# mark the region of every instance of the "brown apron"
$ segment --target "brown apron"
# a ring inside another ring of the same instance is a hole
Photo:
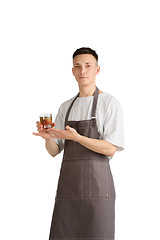
[[[81,239],[90,240],[114,240],[115,207],[115,190],[112,175],[110,169],[108,156],[100,154],[86,148],[75,141],[67,140],[65,141],[64,154],[60,174],[52,221],[49,240],[57,239],[76,240],[83,240]],[[89,138],[100,139],[100,136],[98,132],[95,118],[97,102],[99,94],[98,87],[96,89],[93,100],[92,111],[90,120],[76,121],[68,121],[68,116],[73,105],[78,96],[74,99],[70,106],[66,115],[65,126],[68,125],[76,130],[79,134]]]

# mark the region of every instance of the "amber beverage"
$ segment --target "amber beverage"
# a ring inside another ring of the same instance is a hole
[[[40,116],[39,114],[41,124],[42,124],[44,129],[47,129],[52,127],[52,114],[41,114]]]

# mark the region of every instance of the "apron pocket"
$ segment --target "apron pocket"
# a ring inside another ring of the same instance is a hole
[[[73,164],[62,164],[62,166],[60,174],[58,186],[57,193],[57,197],[80,197],[81,193],[81,164],[77,164],[71,163]]]
[[[98,161],[92,163],[91,180],[91,196],[93,197],[97,197],[108,198],[109,196],[109,177],[108,166],[108,162]]]
[[[106,163],[100,163],[100,177],[99,175],[100,179],[100,197],[108,198],[109,196],[109,170],[108,166],[109,168],[108,162]]]
[[[83,161],[83,159],[80,163],[79,161],[75,162],[73,161],[69,163],[69,161],[66,163],[62,164],[59,180],[58,185],[57,193],[57,197],[70,197],[99,198],[109,198],[109,187],[110,179],[109,166],[108,162],[93,160]]]
[[[84,163],[82,169],[82,197],[104,198],[108,198],[109,196],[109,173],[108,162],[106,162],[98,160],[87,160],[89,161],[84,161]]]

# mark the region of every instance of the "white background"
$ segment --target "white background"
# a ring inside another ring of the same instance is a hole
[[[160,117],[159,109],[160,99],[159,89],[160,71],[160,9],[158,0],[110,1],[95,1],[91,0],[71,1],[40,1],[16,1],[1,1],[0,6],[0,100],[1,107],[0,116],[1,123],[0,178],[0,239],[7,240],[11,239],[22,240],[43,240],[48,239],[53,208],[62,155],[53,158],[46,152],[43,139],[33,136],[31,132],[36,131],[36,122],[40,113],[51,112],[54,119],[59,107],[62,103],[77,94],[78,86],[71,72],[72,64],[72,54],[79,47],[91,47],[97,51],[101,68],[100,74],[97,78],[97,85],[100,90],[107,92],[116,97],[123,106],[124,116],[126,150],[115,155],[111,162],[111,167],[114,178],[117,196],[116,201],[116,240],[144,240],[160,239],[159,227],[160,203],[159,185],[160,181],[159,166],[160,157],[159,152]]]

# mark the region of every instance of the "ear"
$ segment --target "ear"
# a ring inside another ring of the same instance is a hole
[[[96,75],[98,75],[100,71],[100,66],[97,66],[96,69]]]
[[[74,73],[74,69],[72,67],[72,72],[75,77]]]

